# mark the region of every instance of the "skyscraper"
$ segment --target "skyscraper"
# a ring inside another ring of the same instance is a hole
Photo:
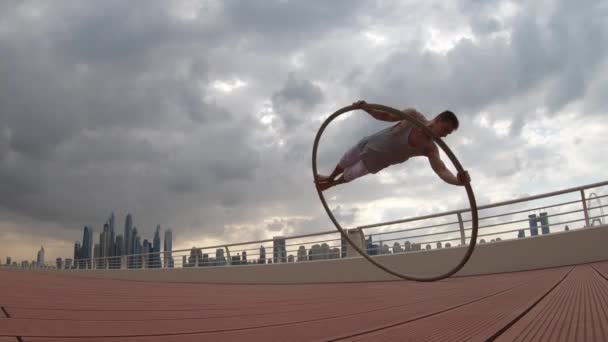
[[[56,259],[56,268],[58,269],[62,269],[63,264],[62,260],[63,259],[59,257],[57,258]]]
[[[550,232],[550,228],[549,224],[548,213],[546,212],[541,212],[539,215],[539,219],[541,226],[541,231],[543,235],[551,233]]]
[[[172,253],[172,244],[173,242],[172,231],[171,229],[167,229],[164,234],[164,267],[167,268],[172,268],[174,267],[174,263]]]
[[[297,252],[297,261],[300,262],[306,261],[307,257],[307,254],[305,246],[300,246]]]
[[[532,215],[528,215],[529,219],[530,235],[531,236],[537,236],[538,234],[538,228],[537,223],[538,225],[538,220],[536,214],[530,214]]]
[[[125,222],[124,233],[124,249],[125,255],[133,254],[132,253],[132,234],[133,224],[132,217],[130,213],[129,212],[126,216]]]
[[[160,225],[157,225],[153,239],[152,250],[151,260],[153,269],[154,268],[160,268],[161,266],[160,254],[161,250]]]
[[[44,248],[42,245],[41,248],[38,252],[37,255],[37,259],[36,266],[40,267],[44,266],[45,262],[45,253]]]
[[[287,262],[286,242],[284,238],[280,236],[275,236],[277,237],[273,237],[273,262],[276,263],[283,263]]]
[[[223,248],[219,248],[217,249],[216,250],[216,266],[224,266],[226,263],[226,259],[224,254],[224,250]]]
[[[259,258],[258,263],[261,264],[266,264],[266,256],[265,247],[262,245],[261,244],[259,251]]]
[[[80,258],[83,259],[91,259],[92,257],[93,241],[93,231],[91,227],[85,226],[83,232],[83,236],[80,254]]]
[[[518,236],[516,237],[521,238],[525,238],[525,229],[520,229],[518,232]]]
[[[124,250],[124,245],[125,247],[123,235],[122,234],[118,234],[116,237],[115,250],[115,254],[116,256],[120,256],[125,255]]]
[[[80,242],[76,241],[74,245],[73,258],[75,262],[78,266],[80,268],[84,268],[84,265],[82,264],[81,255],[81,246]]]
[[[134,255],[140,253],[138,249],[139,242],[139,238],[137,228],[133,226],[131,233],[130,241],[129,254],[131,254],[132,255],[128,257],[127,263],[129,268],[136,268],[138,264],[137,261],[142,257],[138,256]]]
[[[149,243],[147,239],[144,239],[143,242],[143,246],[142,244],[143,249],[142,253],[145,255],[143,255],[144,261],[144,266],[145,268],[149,268],[151,263],[150,254],[152,247],[150,243]]]
[[[92,268],[99,268],[100,266],[100,261],[99,259],[101,255],[101,251],[100,244],[94,244],[93,253],[93,259],[94,257],[93,264]]]
[[[9,266],[11,265],[11,261],[12,261],[10,256],[9,255],[6,259],[6,265]]]
[[[115,217],[114,212],[112,212],[108,220],[109,229],[110,233],[109,240],[109,249],[110,255],[114,256],[115,246]]]

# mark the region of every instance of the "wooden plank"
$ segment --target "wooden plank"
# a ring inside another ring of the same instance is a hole
[[[578,266],[570,276],[527,314],[518,321],[496,340],[503,341],[608,341],[608,281],[599,275],[589,266]]]
[[[415,318],[436,313],[449,307],[463,304],[537,278],[543,274],[530,272],[477,278],[457,279],[452,281],[429,284],[407,283],[394,283],[392,291],[383,292],[387,300],[374,307],[363,307],[359,304],[354,307],[335,307],[333,311],[319,312],[306,311],[296,314],[274,316],[259,321],[257,317],[235,320],[214,321],[212,325],[204,321],[193,321],[193,325],[183,325],[180,320],[173,325],[173,332],[180,335],[170,336],[171,340],[186,341],[209,340],[236,341],[245,339],[253,341],[286,341],[306,341],[347,334],[355,330],[363,330]],[[159,330],[157,326],[161,326],[167,322],[161,321],[152,326],[148,323],[135,330],[127,330],[115,324],[110,332],[115,336],[124,336],[130,334],[144,333],[151,335],[171,332],[167,330]],[[69,336],[83,336],[87,334],[102,337],[107,330],[95,331],[95,324],[98,330],[101,322],[71,322]],[[349,291],[342,291],[342,295],[354,299],[359,292],[366,293],[364,288],[353,288]],[[165,336],[147,336],[147,341],[161,341],[170,337]],[[46,327],[37,326],[38,332],[55,333]],[[190,332],[203,331],[207,327],[206,334],[186,334]],[[211,332],[219,328],[225,329],[220,332]],[[41,322],[30,322],[28,324],[35,325]],[[86,324],[79,327],[78,323]],[[82,328],[81,335],[77,335]]]

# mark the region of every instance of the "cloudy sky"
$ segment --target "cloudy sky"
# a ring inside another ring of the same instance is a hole
[[[83,225],[91,225],[98,234],[111,211],[115,211],[120,232],[128,211],[144,237],[151,238],[156,224],[175,231],[175,249],[332,229],[312,185],[311,162],[312,141],[321,121],[334,111],[359,99],[400,108],[414,107],[429,117],[445,108],[455,111],[462,127],[446,140],[471,174],[479,203],[487,203],[606,180],[608,134],[608,3],[601,1],[497,1],[460,0],[450,1],[288,1],[57,1],[5,0],[0,3],[0,258],[33,259],[39,246],[44,244],[48,259],[70,256],[74,241],[82,238]],[[346,226],[464,207],[462,190],[439,181],[424,159],[411,161],[327,192],[331,203]],[[361,112],[355,112],[331,124],[321,143],[319,164],[328,173],[343,152],[364,135],[386,126]]]

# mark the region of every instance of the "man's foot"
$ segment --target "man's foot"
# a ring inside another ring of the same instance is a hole
[[[317,185],[320,190],[320,191],[324,191],[335,185],[335,184],[333,181],[327,180],[322,182],[317,182]]]
[[[315,181],[317,183],[327,182],[331,180],[330,179],[329,176],[319,175],[317,175]]]

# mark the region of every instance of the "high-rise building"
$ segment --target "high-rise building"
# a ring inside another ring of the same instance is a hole
[[[538,220],[536,214],[530,214],[532,215],[528,215],[529,219],[530,235],[531,236],[537,236],[538,234],[538,228],[537,223],[538,225]]]
[[[160,268],[161,266],[161,259],[160,255],[161,251],[161,243],[160,232],[161,228],[160,225],[157,225],[153,239],[152,249],[152,253],[151,257],[152,265],[151,267],[156,268]]]
[[[539,215],[539,219],[541,227],[541,231],[543,235],[549,234],[550,232],[549,220],[547,212],[541,212]]]
[[[164,252],[164,267],[167,268],[173,268],[174,266],[174,262],[172,254],[172,248],[173,240],[172,231],[171,229],[167,229],[164,234],[164,244],[163,248]]]
[[[307,257],[306,253],[306,249],[305,246],[300,246],[297,252],[297,261],[300,262],[306,261]]]
[[[147,239],[144,239],[142,244],[143,252],[142,250],[144,261],[144,266],[145,268],[149,268],[151,263],[150,253],[152,249],[152,245],[149,243]]]
[[[330,259],[339,259],[340,257],[340,248],[335,247],[330,249],[329,258]]]
[[[65,259],[64,268],[67,269],[72,269],[72,259],[68,258]]]
[[[441,249],[442,248],[442,244],[440,241],[436,243],[436,247],[437,249]]]
[[[122,234],[118,234],[116,237],[115,250],[115,254],[113,255],[120,256],[125,255],[124,248],[125,244],[124,243],[124,239]]]
[[[141,256],[138,256],[141,252],[139,248],[140,238],[136,227],[133,227],[131,233],[131,247],[129,248],[131,256],[127,260],[129,268],[138,268],[140,264],[141,260]]]
[[[203,254],[201,249],[200,248],[192,247],[188,261],[188,265],[191,267],[196,267],[205,266],[203,260]]]
[[[273,237],[273,262],[276,263],[284,263],[287,261],[286,242],[284,238],[280,236],[275,236],[277,237]]]
[[[394,242],[393,247],[393,253],[401,253],[403,252],[403,248],[401,246],[399,242]]]
[[[40,267],[44,266],[45,262],[45,251],[43,246],[40,247],[42,248],[38,251],[37,256],[36,266]]]
[[[62,269],[63,265],[62,258],[58,257],[57,259],[56,257],[56,268],[58,269]]]
[[[215,259],[216,259],[215,265],[218,266],[223,266],[226,264],[226,260],[224,254],[224,250],[223,248],[219,248],[217,249],[216,250],[216,255]]]
[[[261,244],[259,251],[259,258],[258,263],[261,264],[266,264],[266,256],[265,247],[262,245]]]
[[[99,268],[101,265],[100,259],[99,259],[101,256],[101,250],[99,242],[98,244],[94,244],[93,251],[93,263],[92,267],[95,268]]]
[[[241,263],[242,265],[246,265],[248,264],[247,259],[247,255],[246,251],[242,251],[241,254]]]
[[[525,238],[525,229],[520,229],[518,232],[518,236],[516,237],[521,238]]]
[[[114,252],[116,250],[115,245],[115,217],[114,212],[112,212],[108,220],[109,232],[110,232],[109,241],[109,251],[111,256],[115,255]]]
[[[12,261],[10,256],[9,255],[6,259],[6,265],[9,266],[11,265],[11,261]]]
[[[83,234],[82,244],[80,248],[79,258],[82,259],[84,264],[86,268],[90,268],[90,260],[93,256],[93,251],[92,251],[94,243],[93,240],[93,229],[85,225],[84,229]]]
[[[132,254],[132,244],[133,246],[132,240],[133,222],[132,217],[130,213],[129,212],[126,216],[125,222],[124,233],[124,247],[125,255],[129,255]]]
[[[80,242],[76,241],[74,245],[73,258],[78,269],[79,268],[84,268],[84,264],[82,260],[81,253],[81,246]]]

